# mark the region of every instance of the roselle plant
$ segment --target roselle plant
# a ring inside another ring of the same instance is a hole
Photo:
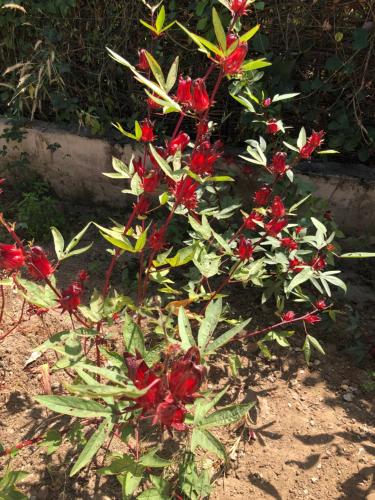
[[[211,363],[219,351],[228,356],[231,367],[239,367],[230,342],[256,339],[263,356],[270,356],[270,342],[289,347],[288,337],[300,335],[307,362],[313,349],[325,353],[313,333],[314,324],[332,312],[331,287],[346,288],[333,268],[335,252],[335,227],[328,214],[321,219],[299,215],[310,199],[294,188],[294,170],[299,161],[320,151],[326,135],[321,131],[307,135],[303,127],[296,139],[286,133],[290,130],[273,111],[273,104],[296,95],[255,96],[251,85],[261,77],[260,69],[270,64],[264,59],[250,59],[251,40],[259,26],[242,33],[241,18],[250,12],[251,1],[221,1],[233,17],[229,27],[225,29],[215,8],[211,15],[217,42],[213,43],[179,25],[206,58],[208,66],[204,75],[180,75],[178,56],[166,74],[151,51],[143,47],[133,64],[108,48],[111,57],[130,71],[145,90],[147,108],[144,120],[135,123],[134,133],[125,130],[119,122],[115,125],[120,132],[137,143],[129,165],[114,157],[113,172],[104,175],[125,184],[123,192],[134,200],[127,221],[114,222],[109,228],[90,221],[67,245],[58,229],[51,228],[57,257],[53,262],[42,247],[27,244],[16,234],[16,227],[1,215],[0,222],[14,242],[0,244],[1,289],[2,299],[1,320],[6,306],[4,287],[12,287],[23,300],[20,322],[28,303],[30,312],[41,316],[57,310],[71,318],[72,329],[54,334],[36,350],[42,352],[53,351],[58,359],[53,366],[43,365],[42,394],[35,399],[51,411],[71,417],[69,425],[61,431],[52,426],[49,432],[0,452],[0,457],[39,443],[52,453],[66,440],[77,446],[77,456],[69,476],[78,474],[98,455],[102,457],[96,473],[118,477],[124,498],[204,498],[210,495],[212,471],[202,451],[226,464],[228,452],[215,434],[215,429],[240,421],[249,426],[248,412],[254,403],[222,405],[228,387],[208,391]],[[258,185],[242,206],[233,199],[231,185],[235,180],[219,166],[225,145],[215,137],[216,124],[209,117],[220,88],[227,85],[231,94],[262,126],[265,134],[248,140],[246,152],[241,156],[252,172],[258,172]],[[110,245],[108,267],[101,287],[86,301],[85,292],[89,278],[85,270],[72,277],[69,286],[59,287],[59,276],[65,260],[90,250],[91,245],[82,246],[81,239],[92,225]],[[260,303],[250,302],[244,318],[234,317],[227,302],[231,284],[260,290]],[[136,293],[113,289],[118,263],[130,257],[138,260]],[[152,33],[150,47],[156,47],[169,28],[164,7],[150,7],[150,22],[140,21]],[[253,311],[267,301],[275,305],[276,320],[250,327]],[[67,376],[64,391],[52,395],[51,377],[62,370]],[[172,134],[162,136],[160,123],[164,115],[177,114]],[[171,244],[169,237],[172,226],[181,228],[177,244]],[[166,434],[176,442],[176,451],[172,453],[163,445]],[[13,490],[20,473],[4,483]],[[12,333],[14,328],[1,334],[0,341]],[[195,130],[193,138],[185,130]]]

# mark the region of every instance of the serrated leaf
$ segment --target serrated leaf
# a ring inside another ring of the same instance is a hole
[[[90,463],[93,458],[97,453],[105,441],[112,429],[114,424],[104,421],[92,435],[86,444],[84,448],[80,454],[71,471],[69,475],[71,477],[78,473],[80,470]]]
[[[156,80],[159,84],[162,89],[166,89],[166,84],[162,69],[161,68],[159,64],[153,56],[152,54],[145,50],[145,54],[151,70]]]
[[[229,425],[236,422],[246,415],[251,408],[255,405],[255,401],[247,404],[238,404],[225,407],[211,414],[201,421],[198,428],[205,429],[215,427],[221,427]]]
[[[179,333],[181,340],[183,350],[188,350],[191,346],[195,346],[196,344],[195,340],[192,334],[191,326],[184,307],[180,306],[178,314],[178,321]]]
[[[193,431],[191,439],[191,451],[194,452],[197,447],[201,447],[204,450],[215,454],[224,461],[226,461],[227,457],[225,448],[223,444],[212,434],[207,430],[196,428]]]
[[[111,408],[106,407],[94,401],[84,399],[74,396],[54,396],[44,395],[35,397],[36,401],[46,407],[55,412],[71,416],[82,418],[89,418],[106,417],[110,416],[112,412]]]
[[[67,385],[66,387],[69,392],[75,393],[84,396],[92,398],[115,397],[121,396],[132,399],[138,398],[146,393],[148,389],[144,389],[140,390],[133,385],[122,386],[118,386],[102,384],[97,383],[96,385],[76,384]]]
[[[150,150],[152,155],[155,159],[158,164],[165,174],[170,178],[174,180],[173,172],[172,171],[167,161],[163,158],[160,155],[153,146],[153,145],[150,144]]]
[[[204,350],[207,344],[210,340],[215,330],[220,318],[222,311],[222,299],[220,298],[215,301],[211,301],[207,307],[206,311],[205,316],[200,326],[198,333],[198,346]]]
[[[221,347],[227,343],[236,335],[246,327],[250,322],[251,318],[238,324],[220,336],[212,342],[208,344],[204,352],[204,355],[212,354],[215,352]]]
[[[144,337],[143,333],[140,328],[132,319],[128,313],[126,313],[123,328],[123,336],[125,345],[125,349],[132,354],[136,354],[137,350],[143,357],[145,354],[145,350]]]
[[[177,56],[172,64],[168,73],[166,82],[165,87],[166,91],[169,92],[171,91],[175,84],[177,79],[179,63],[179,56]]]

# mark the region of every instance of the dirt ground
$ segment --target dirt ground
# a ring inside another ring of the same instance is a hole
[[[242,365],[238,379],[231,379],[226,365],[220,358],[210,373],[208,383],[213,389],[217,381],[231,384],[227,402],[257,401],[252,413],[253,435],[241,428],[232,428],[219,434],[230,452],[230,467],[224,472],[219,467],[212,499],[217,500],[238,499],[351,499],[375,500],[375,392],[368,390],[369,371],[374,369],[374,362],[369,358],[360,360],[348,354],[348,347],[366,349],[373,340],[375,316],[374,272],[372,264],[364,264],[356,269],[350,264],[344,269],[346,281],[351,285],[347,297],[339,300],[340,313],[337,323],[328,322],[316,327],[321,341],[326,350],[326,356],[314,355],[311,365],[307,367],[297,339],[290,350],[275,350],[272,360],[263,359],[251,346],[237,346]],[[15,334],[8,337],[0,346],[0,442],[5,448],[43,433],[50,422],[57,422],[56,418],[33,401],[33,396],[41,392],[40,365],[52,359],[44,356],[24,367],[35,347],[45,340],[50,332],[55,332],[69,326],[66,317],[56,313],[49,316],[44,326],[35,315],[22,323]],[[122,499],[116,479],[103,477],[99,481],[93,472],[95,464],[75,478],[69,479],[69,470],[74,459],[69,449],[63,447],[53,457],[47,456],[45,448],[32,446],[22,450],[12,461],[12,468],[26,470],[31,473],[22,484],[22,490],[33,500]],[[242,311],[251,298],[247,291],[241,291],[236,300],[238,308]],[[18,314],[16,308],[7,312],[8,326],[17,322]],[[273,320],[264,309],[262,320],[267,324]],[[58,379],[52,387],[56,393],[62,388]],[[0,477],[7,460],[3,458],[0,462]],[[97,265],[95,255],[90,259]]]

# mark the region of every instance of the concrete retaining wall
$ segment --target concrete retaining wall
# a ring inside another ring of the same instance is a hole
[[[5,143],[7,147],[7,155],[0,159],[0,166],[19,158],[21,152],[27,152],[31,166],[49,182],[59,196],[79,199],[87,203],[103,203],[114,206],[128,206],[133,198],[120,192],[124,185],[103,176],[101,172],[112,171],[111,163],[113,155],[127,163],[133,152],[132,145],[116,146],[105,140],[89,138],[66,131],[47,123],[33,122],[26,130],[25,138],[19,143],[14,141],[7,143],[0,138],[0,151]],[[299,175],[313,183],[317,195],[328,201],[336,221],[347,234],[375,234],[375,169],[359,165],[346,165],[334,163],[306,163],[299,170]],[[5,120],[0,119],[0,136],[8,126]],[[241,191],[247,193],[251,190],[241,181]],[[49,146],[55,144],[61,145],[55,150]],[[224,169],[229,170],[226,163]]]

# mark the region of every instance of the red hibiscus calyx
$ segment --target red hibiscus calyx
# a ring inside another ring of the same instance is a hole
[[[13,244],[6,244],[0,243],[0,269],[7,271],[16,271],[25,265],[25,257],[23,249],[18,247]]]

